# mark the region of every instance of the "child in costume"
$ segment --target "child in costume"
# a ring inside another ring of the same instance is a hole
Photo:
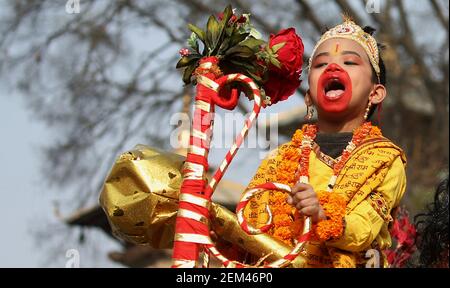
[[[267,222],[266,203],[270,207],[273,217],[273,227],[267,233],[293,247],[302,229],[305,216],[310,216],[313,223],[313,238],[306,244],[302,254],[307,260],[308,267],[365,267],[369,261],[371,266],[387,267],[387,262],[381,251],[392,245],[388,227],[392,220],[391,212],[399,203],[405,191],[406,185],[405,167],[406,161],[403,151],[382,135],[380,129],[368,121],[375,109],[386,98],[385,71],[376,40],[372,37],[373,29],[360,27],[348,18],[343,23],[327,31],[315,45],[309,64],[309,89],[304,101],[308,107],[307,119],[312,119],[313,107],[317,110],[318,120],[316,124],[308,124],[297,130],[290,141],[269,154],[263,161],[249,185],[249,188],[268,182],[276,182],[290,185],[293,189],[291,196],[279,191],[267,191],[254,198],[245,209],[245,216],[252,225],[257,227]]]

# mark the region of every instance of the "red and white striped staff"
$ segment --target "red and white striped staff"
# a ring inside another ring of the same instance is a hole
[[[245,138],[250,128],[256,120],[261,108],[261,100],[260,91],[251,78],[241,74],[232,74],[219,77],[211,71],[217,71],[218,58],[214,57],[201,59],[199,68],[206,72],[201,75],[197,75],[197,90],[192,128],[188,153],[183,169],[183,182],[180,189],[179,208],[176,221],[173,255],[173,267],[180,268],[191,268],[198,267],[198,259],[200,254],[203,259],[203,266],[207,266],[208,258],[208,251],[222,262],[225,267],[253,267],[248,265],[227,259],[216,248],[209,235],[209,205],[214,191]],[[251,92],[250,98],[254,98],[254,104],[252,112],[246,120],[243,128],[209,183],[206,185],[206,172],[208,168],[208,160],[209,146],[213,124],[214,104],[229,110],[236,106],[238,99],[238,94],[235,89],[231,94],[230,99],[223,99],[219,96],[219,92],[225,85],[237,81],[249,87]],[[262,233],[271,227],[271,217],[266,225],[258,230],[248,225],[243,217],[243,210],[250,199],[256,194],[266,190],[278,190],[290,193],[290,187],[286,185],[277,183],[267,183],[248,190],[244,195],[238,206],[238,220],[245,231],[251,234]],[[305,242],[309,239],[311,225],[308,217],[304,227],[303,235],[298,239],[298,243],[288,255],[262,267],[284,267],[290,264],[299,254]],[[270,216],[270,209],[266,208],[268,212]]]

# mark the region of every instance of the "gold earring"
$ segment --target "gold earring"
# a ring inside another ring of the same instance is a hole
[[[307,105],[307,112],[304,118],[306,121],[310,121],[313,117],[314,113],[314,106],[310,105]]]
[[[367,120],[370,110],[372,104],[370,100],[369,102],[365,112],[364,119],[365,120]]]

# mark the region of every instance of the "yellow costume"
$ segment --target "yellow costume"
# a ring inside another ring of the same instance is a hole
[[[391,240],[388,228],[389,224],[392,220],[391,213],[392,209],[398,205],[405,191],[406,185],[405,167],[406,163],[405,156],[401,149],[382,136],[367,137],[359,147],[355,149],[339,174],[332,193],[338,193],[346,198],[347,203],[344,232],[339,238],[321,243],[311,241],[307,244],[303,254],[307,259],[308,267],[364,267],[368,256],[379,255],[380,266],[388,266],[384,256],[381,251],[391,246]],[[309,159],[310,183],[315,191],[325,190],[329,180],[333,173],[332,165],[335,160],[321,153],[316,143]],[[280,154],[290,147],[300,150],[291,141],[272,151],[262,163],[249,185],[249,188],[267,182],[278,182],[277,166],[281,164]],[[248,205],[245,212],[246,217],[254,224],[263,223],[267,220],[267,216],[264,212],[264,206],[268,201],[271,192],[267,191]]]
[[[392,219],[391,212],[399,203],[405,191],[406,185],[405,167],[406,163],[405,156],[401,149],[382,136],[378,128],[372,126],[369,134],[360,133],[357,138],[358,146],[352,140],[338,159],[334,159],[322,153],[317,144],[310,141],[312,134],[304,135],[305,129],[297,130],[291,141],[272,151],[262,163],[248,188],[268,182],[278,182],[293,187],[302,176],[300,183],[308,183],[303,180],[307,179],[321,201],[321,196],[330,193],[337,202],[331,206],[327,199],[320,202],[328,220],[318,223],[317,227],[329,229],[315,232],[316,237],[305,246],[303,253],[309,267],[363,267],[369,264],[376,266],[387,266],[387,262],[381,251],[391,246],[391,240],[388,227]],[[244,212],[245,216],[254,227],[266,222],[268,216],[264,208],[267,203],[273,214],[273,226],[268,233],[290,246],[294,245],[304,221],[296,209],[286,203],[286,196],[278,191],[268,191],[251,201]],[[316,44],[311,55],[309,68],[316,51],[321,44],[330,39],[340,38],[352,40],[359,44],[365,51],[380,83],[379,50],[375,39],[347,17],[343,23],[327,31]],[[327,214],[327,209],[322,203],[330,207],[331,214]],[[368,261],[368,257],[376,257],[375,261]],[[300,172],[300,177],[295,174]],[[355,130],[353,136],[357,135]]]

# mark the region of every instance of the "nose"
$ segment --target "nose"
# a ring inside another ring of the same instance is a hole
[[[332,63],[328,65],[325,71],[326,72],[335,72],[344,70],[339,66],[339,65],[335,63]]]

